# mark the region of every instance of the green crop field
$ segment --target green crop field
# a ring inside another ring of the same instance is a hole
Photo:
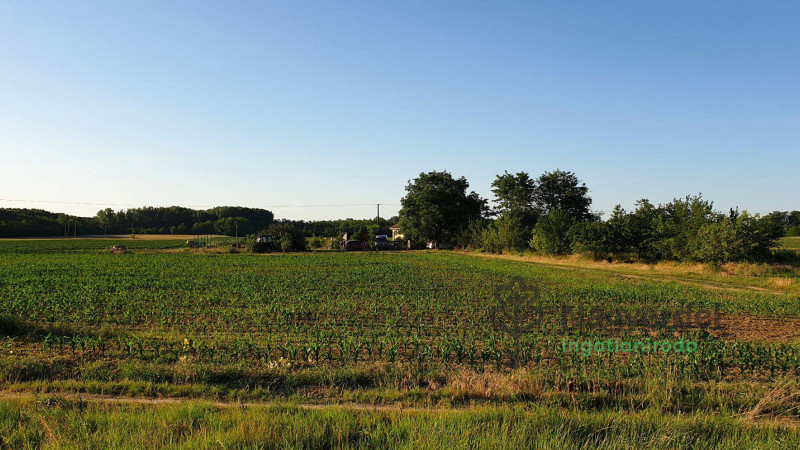
[[[764,271],[749,275],[698,274],[681,278],[641,270],[478,257],[452,252],[332,252],[260,255],[185,251],[185,241],[128,241],[129,254],[108,254],[108,240],[0,240],[0,447],[51,445],[83,446],[141,436],[140,445],[229,446],[434,446],[446,442],[456,447],[573,445],[682,447],[689,445],[792,448],[800,445],[800,296],[797,271]],[[641,351],[619,351],[618,342],[639,342]],[[240,429],[245,422],[264,432],[259,434]],[[488,430],[479,437],[467,432],[475,427]],[[95,425],[76,428],[89,419]]]
[[[780,244],[781,248],[798,251],[800,251],[800,236],[793,237],[785,237],[780,239]]]

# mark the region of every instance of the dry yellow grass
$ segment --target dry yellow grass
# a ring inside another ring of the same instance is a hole
[[[789,377],[777,383],[773,389],[767,392],[754,408],[745,415],[745,418],[750,421],[766,417],[770,418],[795,417],[800,410],[800,386],[796,377]]]
[[[189,234],[173,235],[145,234],[136,234],[135,238],[131,239],[131,235],[126,234],[124,235],[79,235],[76,239],[110,240],[189,240],[196,239],[198,235],[187,235]],[[62,237],[29,237],[24,238],[2,238],[2,240],[15,241],[60,240],[74,240],[74,237],[70,237],[66,238]],[[216,235],[211,235],[212,238],[224,238],[230,236]]]
[[[794,282],[794,278],[800,277],[800,268],[783,264],[748,263],[729,263],[719,266],[702,263],[682,263],[666,261],[653,264],[638,262],[629,263],[600,261],[576,255],[560,257],[550,257],[531,254],[496,254],[462,251],[458,253],[479,257],[503,259],[546,265],[567,270],[586,270],[620,274],[633,280],[637,279],[688,284],[710,289],[743,290],[751,290],[780,293],[800,293],[799,285]]]
[[[142,234],[136,234],[134,240],[192,240],[196,239],[198,235],[183,234],[179,235],[164,235]],[[79,236],[79,238],[100,239],[131,240],[131,235],[100,235],[92,236]],[[212,238],[229,237],[224,235],[211,235]],[[201,236],[207,236],[206,234]]]
[[[490,370],[482,373],[467,369],[463,369],[452,376],[448,382],[448,386],[456,399],[470,398],[489,399],[507,399],[512,396],[541,396],[545,385],[540,377],[528,370],[518,369],[508,373],[502,373]]]

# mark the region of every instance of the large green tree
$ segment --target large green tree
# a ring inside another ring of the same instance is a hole
[[[400,224],[405,235],[411,239],[419,241],[433,241],[441,243],[451,243],[458,232],[467,226],[470,222],[481,218],[487,212],[487,201],[473,191],[468,192],[469,184],[465,177],[455,178],[448,172],[431,171],[433,172],[423,173],[406,185],[406,195],[401,199]]]
[[[536,190],[536,182],[526,172],[520,172],[516,174],[511,174],[506,171],[503,175],[496,175],[496,179],[492,182],[492,188],[499,211],[502,215],[506,215],[510,214],[519,218],[523,223],[533,225],[536,219],[536,214],[534,208],[534,197]]]
[[[536,181],[536,185],[533,195],[534,206],[540,215],[545,215],[554,210],[558,210],[567,214],[577,221],[589,221],[596,218],[590,211],[592,200],[588,195],[588,188],[574,173],[560,170],[556,170],[552,172],[544,172]]]

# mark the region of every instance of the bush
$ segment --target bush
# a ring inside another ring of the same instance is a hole
[[[527,237],[531,232],[524,226],[522,221],[517,215],[511,214],[505,214],[492,223],[482,233],[483,248],[491,252],[500,253],[505,250],[523,250],[528,247]]]
[[[721,263],[737,261],[756,261],[768,259],[772,254],[771,250],[777,246],[777,241],[783,232],[783,226],[771,217],[750,216],[746,211],[737,216],[721,218],[721,220],[703,225],[690,242],[691,259],[704,262]]]
[[[265,234],[269,234],[273,235],[276,245],[284,252],[289,250],[298,251],[306,250],[307,246],[307,242],[302,233],[289,223],[275,222],[266,230]]]
[[[700,228],[693,242],[695,248],[692,254],[692,259],[703,262],[723,263],[738,260],[741,256],[741,248],[737,245],[735,230],[730,221],[725,220],[715,223],[709,223]]]
[[[340,250],[342,250],[344,245],[345,241],[342,236],[336,236],[331,239],[331,249]]]
[[[308,245],[311,249],[315,250],[319,249],[323,247],[325,242],[324,238],[315,235],[311,237],[308,241]]]
[[[246,248],[251,251],[257,253],[264,253],[272,250],[291,251],[301,251],[306,250],[307,246],[306,240],[302,233],[291,224],[285,223],[274,223],[269,227],[254,235],[248,235],[245,241]],[[273,235],[273,243],[262,243],[256,242],[256,236]]]
[[[456,235],[456,244],[463,249],[476,249],[484,247],[483,234],[487,227],[487,222],[483,220],[474,220],[469,222],[469,224]]]
[[[618,250],[614,244],[614,233],[608,223],[604,222],[577,223],[571,231],[573,243],[573,251],[579,253],[590,252],[595,259],[602,259],[607,258]]]
[[[555,255],[560,255],[569,254],[571,247],[571,235],[570,231],[574,224],[574,219],[568,214],[559,210],[554,209],[544,216],[540,218],[533,232],[533,237],[530,242],[531,247],[546,254]]]

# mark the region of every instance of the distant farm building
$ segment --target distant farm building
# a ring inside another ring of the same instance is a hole
[[[392,226],[388,229],[390,229],[392,233],[392,240],[394,240],[403,239],[404,235],[403,235],[401,227],[397,224]]]

